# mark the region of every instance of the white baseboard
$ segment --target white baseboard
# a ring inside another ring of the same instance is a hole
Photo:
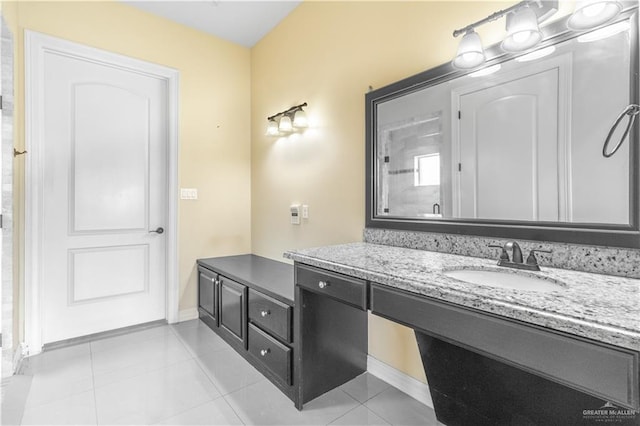
[[[371,356],[367,355],[367,371],[371,374],[386,382],[415,399],[433,409],[433,404],[429,390],[428,385]]]
[[[188,309],[180,310],[179,313],[178,318],[178,322],[188,321],[189,320],[197,319],[199,318],[198,309],[196,308],[190,308]]]

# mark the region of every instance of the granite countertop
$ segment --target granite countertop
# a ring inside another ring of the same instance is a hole
[[[640,280],[614,276],[543,267],[541,272],[527,272],[496,266],[495,260],[366,243],[351,243],[285,252],[284,257],[302,263],[360,278],[483,311],[561,331],[617,346],[640,351]],[[549,292],[526,291],[471,284],[449,277],[443,271],[467,268],[476,268],[523,274],[532,274],[560,284],[559,289]]]

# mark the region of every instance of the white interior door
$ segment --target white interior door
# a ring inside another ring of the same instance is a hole
[[[166,234],[149,232],[167,226],[167,163],[168,141],[166,81],[126,67],[45,51],[42,62],[43,96],[41,122],[43,203],[41,268],[42,342],[48,343],[165,318],[166,278]]]
[[[460,96],[459,101],[460,116],[459,123],[459,184],[458,193],[459,217],[506,220],[558,221],[564,213],[561,201],[563,184],[559,171],[559,153],[563,148],[559,146],[558,115],[558,90],[559,80],[557,67],[545,71],[506,81]]]

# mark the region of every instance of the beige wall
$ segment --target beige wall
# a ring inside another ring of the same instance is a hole
[[[455,52],[458,40],[451,36],[451,32],[506,6],[503,2],[306,2],[297,8],[277,27],[251,50],[252,110],[252,247],[254,253],[277,259],[288,249],[357,241],[361,241],[364,224],[364,155],[365,149],[364,96],[370,86],[378,88],[450,60]],[[413,331],[374,316],[369,317],[369,351],[371,355],[421,380],[425,381]],[[279,139],[265,136],[266,117],[304,101],[308,102],[308,115],[316,124],[303,135]],[[297,226],[289,225],[288,206],[294,202],[309,203],[310,219]],[[480,33],[487,45],[503,32],[502,23],[485,27]]]
[[[24,127],[23,34],[25,29],[32,30],[174,68],[180,71],[179,132],[180,147],[179,170],[180,187],[199,188],[198,201],[179,201],[179,256],[180,310],[197,307],[195,258],[250,252],[250,50],[243,47],[149,14],[117,2],[3,2],[3,14],[14,31],[16,46],[16,111],[15,144],[18,149],[24,148]],[[23,233],[23,196],[24,181],[22,159],[16,159],[16,236]],[[17,267],[17,299],[22,297],[23,238],[19,238],[15,252]],[[23,312],[21,299],[17,311]]]

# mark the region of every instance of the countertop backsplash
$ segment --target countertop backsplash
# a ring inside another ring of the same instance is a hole
[[[516,240],[522,249],[525,260],[531,249],[551,250],[552,254],[542,253],[536,253],[538,263],[542,266],[632,278],[640,278],[640,250],[634,249],[581,245],[562,243],[520,240]],[[512,239],[492,238],[462,235],[394,230],[387,229],[365,228],[363,234],[363,241],[368,243],[408,248],[498,260],[500,253],[499,249],[488,247],[489,244],[496,245],[503,245]]]

